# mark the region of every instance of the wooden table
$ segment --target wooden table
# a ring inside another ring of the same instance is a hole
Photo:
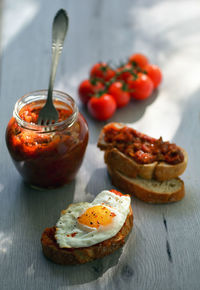
[[[20,289],[60,289],[137,289],[186,290],[200,289],[200,180],[199,175],[200,153],[200,1],[165,1],[147,0],[141,1],[121,0],[82,0],[67,1],[23,0],[17,1],[5,0],[1,5],[1,19],[0,108],[0,132],[1,136],[0,157],[0,290]],[[44,258],[41,250],[40,237],[44,228],[55,224],[62,209],[66,208],[69,203],[80,201],[91,201],[101,190],[112,188],[103,160],[103,153],[97,149],[96,144],[99,131],[105,123],[95,121],[87,113],[78,100],[77,87],[81,80],[87,78],[90,67],[98,61],[111,61],[116,64],[125,59],[134,52],[141,52],[147,55],[152,63],[158,64],[162,69],[164,77],[162,85],[157,93],[144,102],[133,102],[127,107],[118,111],[110,121],[119,121],[132,124],[137,129],[156,137],[163,136],[165,140],[170,140],[184,147],[189,152],[189,165],[183,176],[186,189],[186,197],[180,202],[168,205],[149,205],[132,197],[132,203],[134,214],[134,227],[124,248],[105,258],[82,266],[61,266],[53,264]],[[26,187],[11,161],[4,140],[5,128],[11,116],[15,102],[24,94],[38,89],[47,88],[49,75],[51,56],[51,26],[54,15],[61,8],[67,9],[70,19],[69,31],[58,70],[55,88],[69,93],[76,101],[88,122],[90,131],[90,139],[85,158],[77,177],[71,184],[57,190],[39,191]]]

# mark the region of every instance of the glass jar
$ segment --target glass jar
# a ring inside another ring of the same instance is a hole
[[[81,165],[88,142],[88,127],[86,121],[80,113],[73,99],[68,95],[59,91],[53,91],[53,96],[54,104],[59,113],[59,120],[52,125],[43,126],[37,124],[38,112],[45,103],[47,95],[47,90],[41,90],[27,94],[18,100],[14,108],[13,116],[9,122],[6,131],[6,141],[8,150],[17,169],[26,182],[36,187],[51,188],[63,185],[70,182],[76,176],[77,172]]]

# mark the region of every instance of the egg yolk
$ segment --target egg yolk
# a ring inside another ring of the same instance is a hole
[[[116,214],[112,212],[107,208],[103,205],[98,205],[87,209],[82,215],[78,217],[78,222],[83,225],[94,228],[98,228],[101,226],[106,226],[112,223],[112,220],[113,218]]]

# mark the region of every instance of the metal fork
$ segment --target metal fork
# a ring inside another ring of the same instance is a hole
[[[52,33],[52,58],[51,71],[48,91],[46,103],[39,113],[38,122],[36,122],[40,125],[49,125],[57,121],[59,116],[57,111],[53,103],[52,97],[53,89],[57,67],[60,55],[62,51],[65,38],[68,27],[68,23],[69,21],[68,16],[65,10],[62,9],[57,12],[53,22]]]

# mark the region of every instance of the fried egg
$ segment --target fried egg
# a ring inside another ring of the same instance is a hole
[[[123,195],[118,192],[114,190],[111,191],[105,190],[98,194],[92,203],[84,202],[70,205],[67,210],[63,211],[61,214],[61,216],[56,225],[56,232],[55,237],[58,243],[61,248],[72,248],[87,247],[96,244],[113,237],[119,232],[123,225],[126,219],[129,212],[130,200],[130,195]]]

